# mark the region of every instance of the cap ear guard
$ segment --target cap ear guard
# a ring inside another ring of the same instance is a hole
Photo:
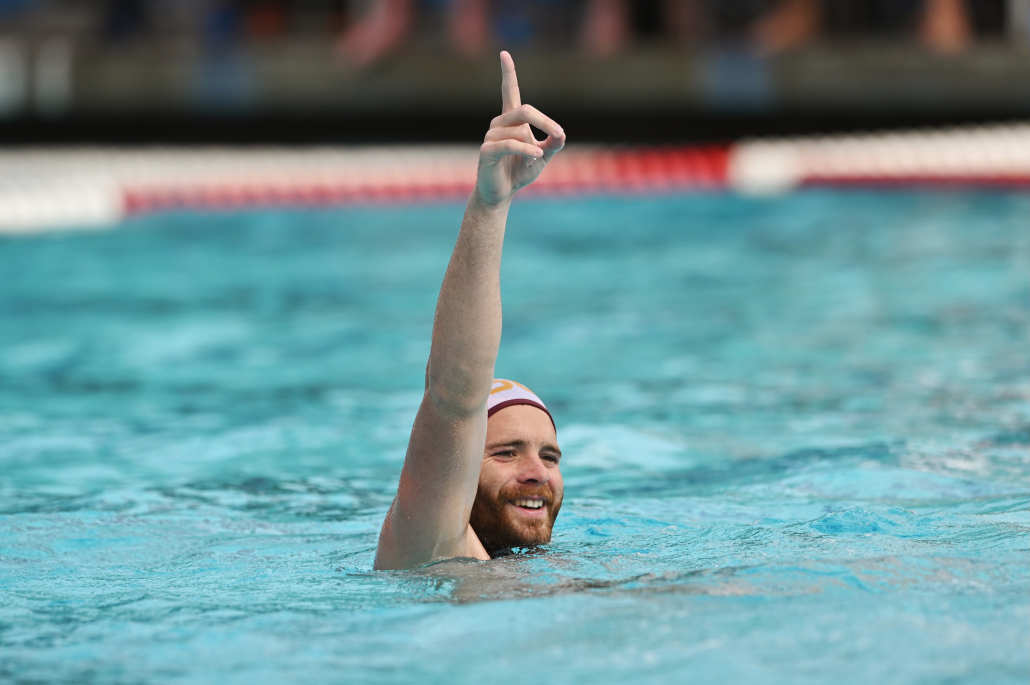
[[[556,426],[553,417],[540,398],[525,386],[517,382],[504,379],[495,379],[488,400],[488,417],[506,407],[523,404],[538,408],[547,414],[556,430]]]

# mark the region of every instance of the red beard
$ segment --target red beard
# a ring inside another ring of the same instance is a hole
[[[552,528],[561,506],[562,497],[555,498],[548,483],[541,486],[520,485],[503,489],[495,496],[478,489],[471,513],[470,524],[487,551],[493,556],[495,552],[516,547],[525,547],[548,543],[551,538]],[[517,518],[517,514],[510,505],[510,501],[530,497],[542,497],[547,509],[547,516],[535,519]]]

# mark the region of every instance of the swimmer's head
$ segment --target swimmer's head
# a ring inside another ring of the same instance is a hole
[[[544,403],[524,385],[505,380],[495,380],[488,404],[488,420],[487,437],[477,494],[471,514],[471,525],[487,550],[492,553],[508,548],[531,546],[549,542],[553,525],[562,503],[563,485],[559,464],[561,453],[558,447],[554,422]]]

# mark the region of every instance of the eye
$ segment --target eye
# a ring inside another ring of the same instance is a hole
[[[555,464],[559,464],[559,459],[561,458],[556,455],[543,455],[542,458],[545,461],[549,461]]]
[[[493,456],[498,457],[512,457],[516,456],[515,450],[509,450],[505,450],[493,453],[492,457]]]

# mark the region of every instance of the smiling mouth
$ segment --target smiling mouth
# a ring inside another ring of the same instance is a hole
[[[511,504],[518,508],[532,512],[538,511],[542,509],[546,506],[546,502],[541,499],[521,498],[519,499],[511,500]]]

